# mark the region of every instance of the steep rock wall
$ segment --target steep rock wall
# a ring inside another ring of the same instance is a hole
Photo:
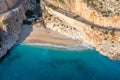
[[[52,0],[47,2],[49,2],[49,3],[54,5],[58,7],[56,8],[48,4],[44,5],[43,5],[43,9],[45,5],[47,7],[42,10],[48,10],[43,12],[47,12],[47,11],[51,14],[57,17],[70,26],[64,26],[60,24],[58,24],[60,25],[55,27],[56,24],[53,24],[50,28],[63,34],[74,39],[78,39],[83,41],[84,42],[89,44],[96,48],[96,50],[100,52],[102,54],[112,59],[119,59],[120,57],[120,31],[115,31],[114,28],[120,28],[119,26],[120,22],[119,18],[120,18],[119,16],[116,16],[106,17],[102,15],[97,13],[97,11],[92,9],[88,7],[87,8],[87,4],[81,0]],[[113,27],[113,30],[107,30],[96,28],[93,26],[91,26],[81,21],[78,21],[74,18],[67,17],[65,12],[64,14],[60,13],[64,11],[61,10],[60,12],[56,11],[59,10],[59,7],[63,9],[64,10],[66,10],[67,14],[71,12],[75,13],[81,16],[85,19],[92,22],[92,23],[99,24],[101,26],[109,28],[109,26]],[[93,13],[92,12],[92,11],[96,12],[94,13],[100,16],[95,16],[94,14],[92,15],[88,15]],[[95,21],[91,21],[91,18],[95,18]],[[65,1],[60,3],[59,1]],[[99,23],[95,23],[96,20]],[[43,2],[42,4],[44,4],[44,0]],[[61,3],[63,4],[65,5],[61,5]],[[71,7],[71,8],[69,7],[70,5]],[[77,5],[74,4],[76,3]]]
[[[2,12],[6,11],[16,5],[16,3],[20,0],[0,0],[0,13],[4,13]]]
[[[66,10],[77,14],[89,21],[90,21],[96,24],[108,27],[115,27],[120,28],[120,4],[119,6],[120,2],[119,0],[104,0],[106,1],[100,0],[95,0],[95,1],[93,0],[45,0],[52,4],[56,6]],[[89,1],[92,1],[90,2],[94,4],[91,4],[90,5]],[[89,6],[91,5],[94,7]],[[93,6],[94,5],[96,6]]]
[[[0,49],[0,58],[4,56],[6,54],[7,50],[9,50],[15,43],[18,39],[20,31],[21,31],[21,26],[24,19],[26,18],[25,13],[27,10],[32,10],[34,9],[33,5],[34,7],[33,3],[30,2],[30,0],[23,0],[20,4],[19,6],[14,9],[4,13],[5,14],[0,14],[0,36],[2,37],[0,37],[2,41],[0,43],[1,44]],[[35,1],[33,0],[32,1],[35,3]]]

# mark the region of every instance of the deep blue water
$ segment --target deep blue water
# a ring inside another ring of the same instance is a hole
[[[4,59],[0,61],[0,80],[120,80],[120,63],[110,60],[107,58],[101,55],[97,52],[94,50],[88,49],[80,51],[71,50],[54,48],[44,47],[33,46],[23,45],[16,45],[8,54]]]

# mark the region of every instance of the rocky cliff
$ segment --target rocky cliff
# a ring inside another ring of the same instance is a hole
[[[72,0],[41,0],[42,1],[41,3],[43,10],[43,18],[45,22],[46,26],[67,36],[73,39],[77,40],[81,40],[85,43],[89,44],[96,48],[97,51],[106,56],[107,56],[112,59],[120,59],[120,12],[120,1],[118,0]],[[36,1],[40,2],[39,1],[39,0],[10,0],[12,1],[6,0],[1,0],[0,3],[0,58],[6,54],[7,50],[9,50],[14,44],[18,39],[20,31],[21,31],[21,26],[24,19],[26,19],[26,18],[25,14],[27,10],[33,10],[36,6]],[[45,1],[46,1],[48,2],[46,3]]]
[[[20,31],[21,31],[21,26],[24,19],[26,19],[25,12],[28,10],[34,10],[36,2],[33,0],[10,0],[12,1],[6,0],[1,0],[0,3],[0,14],[1,12],[0,17],[0,58],[6,54],[7,50],[9,50],[15,43],[18,39]]]
[[[61,0],[41,0],[44,2],[42,4],[44,15],[48,10],[48,14],[52,15],[58,18],[64,22],[59,24],[58,24],[55,22],[54,24],[53,21],[54,19],[47,19],[46,23],[48,26],[47,22],[50,20],[52,20],[50,23],[49,21],[51,27],[50,28],[68,36],[74,39],[82,40],[82,41],[91,45],[95,47],[97,51],[106,56],[107,56],[112,59],[119,59],[120,57],[120,19],[120,13],[119,9],[120,5],[119,6],[120,1],[118,0],[105,0],[107,1],[99,0]],[[46,14],[44,17],[46,18]],[[63,24],[66,23],[66,25]],[[52,27],[51,25],[52,23]],[[47,11],[44,11],[45,10]]]
[[[1,0],[0,3],[0,13],[2,13],[6,11],[14,6],[15,6],[18,1],[19,0],[10,0],[12,1],[6,0]]]
[[[63,8],[63,9],[77,14],[92,22],[103,26],[110,27],[119,27],[120,23],[120,16],[119,18],[120,14],[120,1],[118,0],[94,0],[96,1],[92,0],[45,0],[52,4],[58,7]]]

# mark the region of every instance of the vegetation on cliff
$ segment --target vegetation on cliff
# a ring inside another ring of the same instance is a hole
[[[106,17],[113,16],[120,16],[120,0],[82,0],[86,2],[88,6],[96,10],[97,12],[98,10],[98,14],[99,13]]]

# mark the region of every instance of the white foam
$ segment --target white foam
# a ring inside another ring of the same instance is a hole
[[[79,44],[74,46],[70,46],[58,45],[47,43],[19,43],[22,45],[27,45],[36,46],[40,47],[38,46],[42,47],[40,46],[45,47],[49,47],[58,48],[72,50],[77,50],[75,51],[79,50],[92,49],[94,49],[92,46],[85,43]]]

